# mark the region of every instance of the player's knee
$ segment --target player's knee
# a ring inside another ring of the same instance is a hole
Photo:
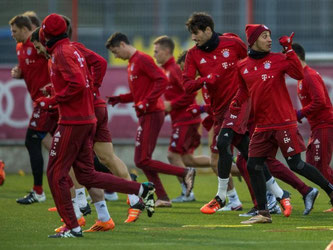
[[[231,132],[228,130],[222,130],[219,136],[218,137],[217,143],[217,147],[219,151],[219,153],[227,154],[232,155],[231,148],[231,144],[232,132]]]
[[[252,174],[256,174],[256,172],[259,172],[263,170],[263,165],[258,162],[255,158],[251,158],[251,156],[248,160],[247,165],[247,169],[250,175]]]
[[[102,165],[109,166],[111,164],[112,164],[113,159],[113,155],[111,154],[99,154],[97,155],[98,159]]]
[[[305,164],[305,163],[301,158],[299,154],[295,155],[291,157],[287,158],[287,162],[289,167],[290,167],[290,169],[296,172],[304,168]]]
[[[182,161],[181,155],[178,154],[173,152],[168,151],[167,157],[169,162],[172,164],[178,165],[177,163],[178,161]]]

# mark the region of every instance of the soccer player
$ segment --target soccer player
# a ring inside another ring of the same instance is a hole
[[[183,86],[182,73],[173,56],[173,51],[175,46],[173,40],[167,36],[160,36],[153,41],[154,47],[154,56],[158,64],[160,64],[168,79],[168,84],[164,94],[165,102],[164,100],[165,111],[170,114],[172,125],[172,132],[168,152],[168,159],[171,165],[184,167],[188,166],[199,167],[210,167],[210,158],[207,156],[194,156],[193,153],[196,148],[200,145],[200,140],[201,136],[198,131],[201,122],[200,113],[198,112],[194,115],[186,111],[189,105],[196,105],[195,96],[196,98],[196,93],[190,94],[186,94]],[[195,201],[193,190],[188,198],[185,196],[186,188],[182,178],[178,178],[181,184],[182,191],[180,196],[172,200],[172,202],[184,202]],[[164,203],[159,204],[160,199],[155,202],[155,206],[171,206],[171,202],[160,201]]]
[[[242,205],[240,201],[236,190],[233,184],[232,177],[230,176],[228,185],[227,196],[229,201],[228,204],[218,211],[237,211],[242,210]],[[210,107],[208,104],[204,105],[200,105],[193,103],[185,110],[195,116],[202,113],[210,113],[202,122],[203,126],[205,127],[208,132],[211,128],[214,122],[212,118],[211,113]],[[211,152],[211,159],[208,158],[207,160],[212,168],[216,175],[218,174],[217,170],[218,152],[216,145],[216,141],[215,139],[211,147],[210,146]],[[177,61],[181,68],[184,69],[185,60],[187,51],[181,54]],[[202,94],[204,99],[206,103],[210,103],[210,99],[206,89],[202,89]],[[176,198],[182,198],[182,196]]]
[[[107,127],[107,114],[105,102],[100,97],[98,89],[100,87],[106,71],[107,64],[106,60],[94,52],[88,49],[83,45],[77,42],[72,42],[73,45],[83,54],[94,82],[94,106],[97,119],[97,127],[94,139],[94,150],[97,156],[100,157],[102,162],[117,176],[131,181],[126,165],[114,154],[111,135]],[[98,219],[92,227],[84,232],[107,231],[114,228],[114,224],[108,212],[106,203],[105,203],[103,190],[95,188],[90,188],[89,193],[92,199],[98,215]],[[84,208],[89,205],[86,200],[84,189],[77,181],[73,171],[70,171],[70,175],[74,184],[76,197],[72,199],[75,211],[76,202],[84,216],[89,212],[90,214],[90,209]],[[128,218],[124,223],[128,223],[136,221],[141,213],[145,209],[144,204],[140,201],[138,196],[131,194],[133,195],[129,195],[130,208]],[[39,41],[39,28],[32,33],[32,40],[37,50],[48,58],[50,58],[44,46]],[[66,33],[71,37],[71,27],[69,18],[63,16],[64,20],[66,21],[67,29]],[[79,210],[76,214],[78,221],[83,225],[81,217],[82,216]],[[60,232],[66,229],[66,224],[56,229],[56,232]]]
[[[219,36],[214,30],[214,23],[212,17],[205,13],[193,13],[186,23],[188,29],[196,45],[188,51],[186,58],[183,76],[185,89],[189,93],[195,92],[199,89],[202,89],[204,98],[206,103],[210,104],[212,116],[214,120],[214,135],[211,148],[213,153],[212,156],[212,164],[217,161],[218,171],[218,191],[215,198],[201,208],[201,212],[206,213],[213,213],[225,206],[226,200],[226,196],[233,157],[231,149],[232,144],[247,158],[248,137],[245,134],[249,111],[249,105],[243,104],[241,113],[238,117],[230,116],[228,110],[229,104],[236,91],[237,84],[234,79],[236,75],[234,69],[237,61],[246,56],[247,52],[246,47],[239,37],[232,35]],[[200,77],[195,76],[198,71]]]
[[[43,165],[44,165],[41,146],[43,141],[49,130],[51,121],[49,112],[42,109],[36,105],[36,100],[44,95],[40,89],[50,83],[47,66],[47,61],[44,56],[37,54],[36,50],[30,40],[32,29],[32,25],[28,16],[19,15],[12,18],[9,22],[11,29],[12,37],[17,41],[16,51],[18,59],[18,65],[12,69],[11,74],[13,78],[23,78],[27,86],[27,88],[33,102],[34,107],[27,131],[25,141],[25,145],[29,154],[34,183],[32,191],[24,197],[16,200],[20,204],[31,204],[37,202],[43,202],[46,198],[44,193],[42,184],[43,174]]]
[[[302,161],[300,154],[305,148],[303,140],[298,132],[297,125],[297,120],[287,89],[285,81],[285,74],[299,80],[303,79],[303,71],[302,66],[291,46],[293,35],[280,37],[279,41],[285,51],[285,55],[278,53],[271,53],[271,47],[272,43],[270,29],[263,25],[250,24],[246,26],[246,34],[250,49],[249,56],[237,64],[237,70],[239,78],[239,89],[230,106],[230,112],[236,116],[239,112],[242,104],[250,97],[254,114],[254,123],[256,127],[251,139],[249,149],[249,156],[247,167],[258,205],[259,211],[257,215],[242,223],[246,224],[259,223],[271,223],[272,219],[267,209],[265,177],[263,173],[264,163],[267,157],[275,157],[278,148],[280,148],[291,170],[305,177],[318,185],[325,190],[333,204],[333,185],[326,180],[316,168],[309,164]]]
[[[113,106],[119,103],[125,103],[134,102],[134,106],[139,122],[136,136],[134,161],[137,167],[142,169],[148,180],[154,183],[156,188],[156,193],[159,200],[170,202],[169,198],[158,175],[160,173],[175,175],[179,177],[184,178],[184,182],[186,186],[186,191],[185,195],[189,196],[193,187],[195,175],[195,168],[186,168],[175,166],[151,159],[157,141],[158,135],[163,124],[165,115],[164,106],[161,96],[165,91],[167,84],[167,79],[161,69],[156,65],[151,57],[139,51],[130,44],[127,36],[118,32],[110,36],[106,43],[106,47],[118,58],[129,61],[127,69],[128,73],[128,81],[131,92],[123,95],[109,97],[108,102]]]
[[[291,45],[300,60],[304,71],[304,79],[299,81],[297,87],[298,96],[303,108],[297,111],[297,119],[301,124],[303,117],[307,118],[311,127],[311,135],[306,153],[306,162],[316,167],[325,177],[330,183],[333,183],[333,172],[330,163],[332,158],[333,146],[333,107],[326,87],[322,78],[318,72],[317,72],[308,65],[305,60],[305,49],[299,44],[295,43]],[[326,210],[332,212],[333,212],[333,208]]]
[[[196,44],[188,53],[186,59],[184,73],[184,84],[187,92],[191,93],[201,88],[208,93],[208,97],[214,120],[214,130],[213,145],[217,145],[219,155],[218,160],[218,191],[215,198],[201,208],[201,212],[207,214],[213,213],[225,206],[230,173],[233,159],[232,150],[232,144],[236,147],[246,160],[248,156],[248,150],[249,138],[246,133],[248,120],[250,109],[249,100],[244,101],[238,114],[234,115],[229,112],[229,106],[237,90],[237,76],[236,65],[238,61],[247,56],[247,51],[246,46],[239,37],[232,33],[226,33],[220,37],[214,30],[214,23],[212,18],[206,13],[194,13],[188,20],[186,24]],[[282,190],[275,181],[266,167],[265,170],[265,177],[270,190],[279,200],[284,210],[284,215],[289,217],[291,209],[289,193]],[[201,78],[196,78],[196,72],[199,72]]]
[[[50,154],[47,174],[51,191],[59,214],[64,221],[68,230],[48,237],[54,238],[83,237],[82,231],[77,221],[71,201],[70,187],[72,186],[72,182],[68,174],[72,165],[79,184],[85,185],[88,190],[93,187],[98,188],[107,189],[111,188],[116,191],[131,194],[137,194],[142,197],[147,209],[149,215],[151,216],[154,211],[154,185],[151,183],[139,183],[125,180],[121,178],[108,174],[96,172],[93,167],[92,148],[96,125],[96,118],[94,112],[92,85],[87,66],[84,58],[77,48],[71,44],[66,34],[66,23],[60,15],[52,14],[45,18],[42,24],[40,32],[45,37],[47,49],[51,56],[49,63],[49,69],[51,81],[56,94],[52,97],[42,97],[38,99],[38,106],[48,109],[58,104],[59,114],[60,115],[58,126],[53,138]]]

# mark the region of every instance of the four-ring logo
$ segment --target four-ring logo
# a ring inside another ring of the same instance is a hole
[[[14,79],[16,80],[11,80],[5,83],[0,80],[0,126],[5,125],[15,128],[23,128],[27,127],[33,110],[31,98],[29,94],[26,89],[26,86],[23,80],[18,80]],[[14,117],[14,112],[15,114],[16,117]]]

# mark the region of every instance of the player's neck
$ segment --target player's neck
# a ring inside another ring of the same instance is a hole
[[[25,36],[23,44],[24,42],[25,44],[30,37],[32,33],[33,32],[27,32],[26,36]]]
[[[128,48],[129,55],[129,59],[134,55],[137,50],[137,49],[131,46]]]
[[[304,69],[307,65],[307,63],[305,61],[301,60],[300,61],[302,66]]]

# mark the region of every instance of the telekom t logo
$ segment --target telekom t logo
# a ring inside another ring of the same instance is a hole
[[[268,77],[267,78],[267,74],[264,74],[260,77],[265,81],[266,81]]]

